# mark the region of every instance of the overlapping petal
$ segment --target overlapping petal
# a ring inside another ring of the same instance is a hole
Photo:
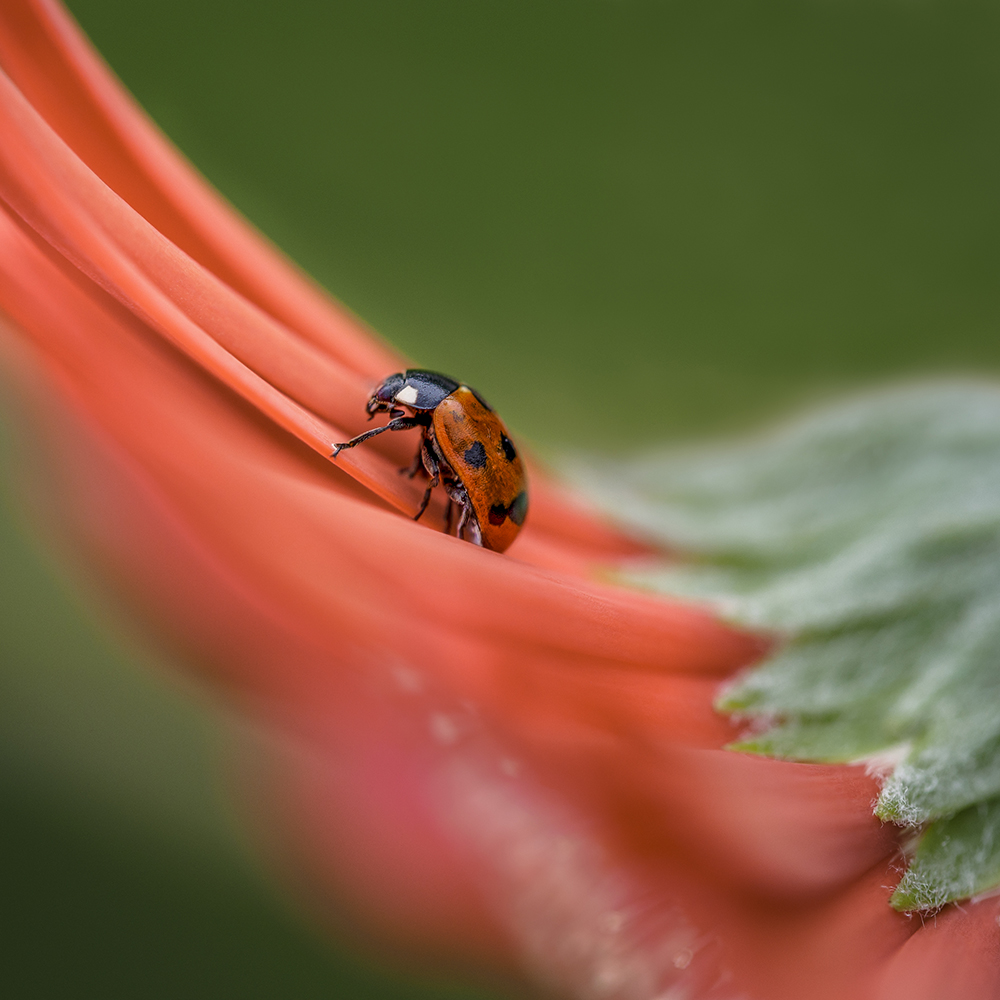
[[[699,610],[599,582],[595,567],[645,555],[644,548],[589,515],[533,467],[531,519],[508,555],[493,554],[411,521],[418,490],[397,474],[414,442],[384,437],[330,464],[331,444],[361,429],[370,386],[403,361],[290,265],[212,193],[130,101],[58,6],[45,0],[10,0],[0,11],[0,293],[11,370],[21,375],[64,518],[132,607],[228,698],[274,735],[273,763],[255,776],[255,797],[307,873],[317,907],[336,899],[358,924],[416,950],[514,967],[569,995],[652,999],[675,987],[703,997],[989,996],[998,986],[993,902],[922,929],[887,908],[897,843],[870,815],[876,783],[861,770],[764,761],[723,751],[733,726],[710,709],[718,682],[760,656],[767,640],[731,630]],[[938,973],[954,949],[964,949],[969,972],[960,992]]]

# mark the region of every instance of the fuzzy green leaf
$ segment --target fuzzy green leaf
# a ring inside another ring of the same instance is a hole
[[[690,553],[690,559],[632,577],[641,585],[712,602],[726,618],[786,637],[771,657],[724,692],[718,707],[770,723],[736,748],[780,757],[841,763],[882,754],[898,763],[882,790],[875,809],[880,818],[924,829],[915,856],[892,901],[899,909],[927,909],[980,892],[1000,882],[1000,388],[984,383],[934,383],[888,389],[822,410],[764,436],[733,445],[663,452],[626,461],[577,466],[576,478],[615,513],[657,539]]]
[[[1000,885],[1000,799],[992,799],[970,807],[949,818],[939,820],[931,824],[921,838],[908,869],[892,897],[892,905],[901,910],[935,909],[951,901],[973,896]]]

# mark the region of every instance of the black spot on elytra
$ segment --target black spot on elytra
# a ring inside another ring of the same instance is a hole
[[[517,456],[517,454],[513,444],[506,435],[501,435],[501,447],[504,455],[508,462],[512,462]]]
[[[465,450],[463,457],[466,464],[473,468],[480,469],[486,466],[487,462],[487,453],[482,443],[477,441]]]
[[[490,524],[497,526],[502,525],[507,516],[507,508],[503,503],[498,503],[491,506],[488,517]]]

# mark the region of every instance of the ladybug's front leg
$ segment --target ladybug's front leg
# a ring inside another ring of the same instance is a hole
[[[335,444],[331,457],[335,459],[342,450],[353,447],[375,436],[388,431],[406,430],[423,425],[424,421],[417,417],[401,416],[391,420],[385,425],[365,432],[344,443]]]

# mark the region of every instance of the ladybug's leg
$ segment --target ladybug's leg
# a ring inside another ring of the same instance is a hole
[[[409,479],[413,479],[424,467],[423,456],[423,452],[424,446],[422,445],[417,451],[413,460],[408,467],[401,468],[399,471],[401,475],[405,474]]]
[[[466,516],[466,520],[465,531],[468,536],[467,540],[473,544],[481,547],[483,545],[481,532],[477,519],[473,516],[473,510],[471,503],[462,511]]]
[[[427,475],[435,481],[434,485],[438,485],[440,470],[441,460],[437,454],[430,440],[425,436],[422,442],[418,457]]]
[[[460,481],[446,479],[445,484],[452,502],[460,511],[455,532],[455,536],[476,545],[482,546],[482,537],[478,522],[474,514],[474,508],[466,490]]]
[[[416,453],[413,460],[408,467],[400,469],[400,474],[406,474],[408,478],[412,479],[416,476],[418,472],[427,470],[427,462],[425,458],[425,453],[429,446],[429,428],[425,426],[421,444]],[[428,477],[434,474],[427,471]]]
[[[461,511],[457,524],[455,534],[459,539],[464,539],[464,531],[470,519],[471,511],[471,505],[464,503],[459,503]]]
[[[421,446],[419,456],[430,479],[418,512],[414,517],[415,521],[420,519],[427,507],[433,490],[439,483],[439,468],[437,460],[429,448],[425,439]]]
[[[331,457],[335,459],[342,450],[354,447],[371,438],[387,431],[404,430],[419,426],[424,423],[420,418],[403,416],[391,420],[385,425],[365,432],[353,438],[347,442],[335,444]]]

